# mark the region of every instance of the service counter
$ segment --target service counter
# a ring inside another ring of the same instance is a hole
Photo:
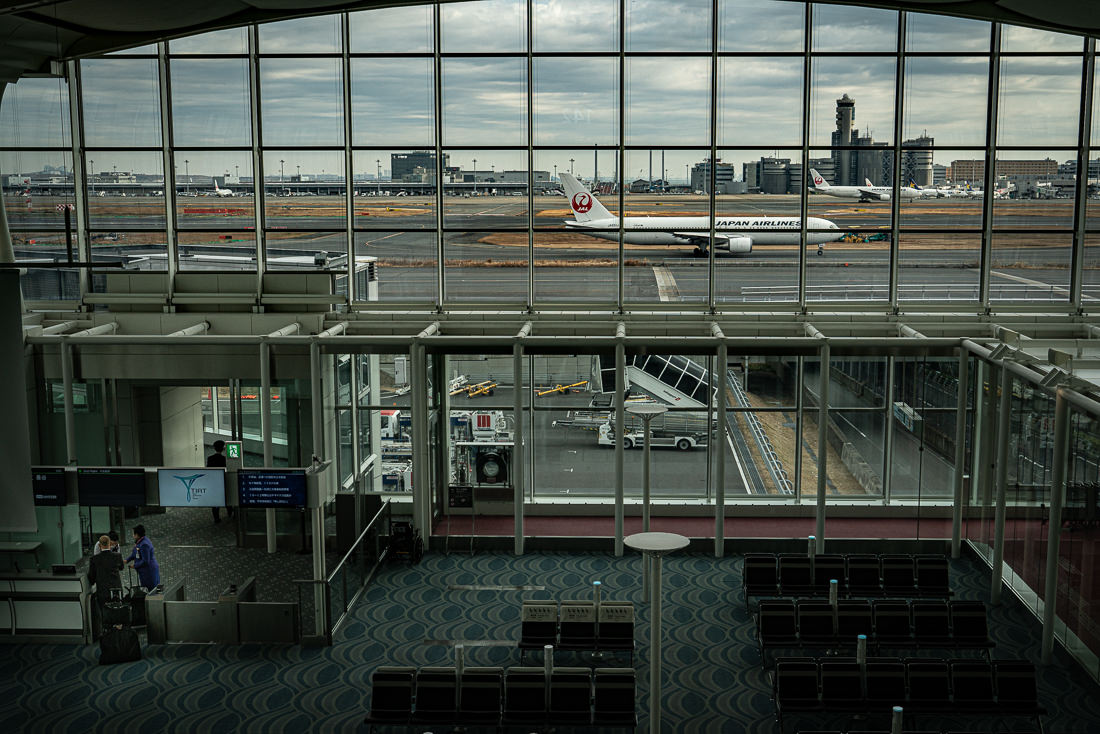
[[[91,623],[89,613],[91,593],[84,574],[67,574],[58,575],[33,571],[0,574],[0,642],[28,642],[85,643],[90,642]]]

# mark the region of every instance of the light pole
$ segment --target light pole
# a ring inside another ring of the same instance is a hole
[[[94,160],[89,161],[90,166],[90,170],[88,180],[93,196],[94,194],[94,185],[95,181]]]
[[[689,164],[685,164],[685,179],[686,185],[685,183],[686,188],[690,189],[690,176],[689,171],[690,167]]]
[[[376,187],[377,195],[380,195],[380,159],[376,159]]]
[[[187,192],[189,193],[189,186],[190,182],[189,171],[189,160],[185,159],[185,176],[187,180],[186,187]]]
[[[473,191],[476,195],[476,189],[477,167],[477,159],[473,158]]]
[[[284,183],[285,179],[284,174],[284,168],[285,160],[280,159],[280,184]]]
[[[574,176],[574,163],[575,159],[571,158],[570,159],[570,174]]]
[[[301,180],[300,169],[300,165],[296,165],[297,173],[297,180],[300,184]]]
[[[235,181],[238,185],[240,184],[239,169],[239,165],[234,165],[235,171]]]
[[[557,166],[555,163],[553,167],[554,169],[554,179],[556,180],[558,179],[557,170]]]

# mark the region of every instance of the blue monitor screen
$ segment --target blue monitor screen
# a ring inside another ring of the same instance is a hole
[[[146,502],[145,470],[141,468],[122,468],[114,467],[86,468],[82,467],[77,470],[78,503],[83,506],[144,506]]]
[[[34,504],[38,506],[62,506],[67,504],[67,495],[65,483],[65,470],[60,467],[32,467],[32,485],[34,497]]]
[[[306,478],[303,470],[239,470],[238,475],[238,502],[241,507],[262,508],[300,508],[306,506]]]

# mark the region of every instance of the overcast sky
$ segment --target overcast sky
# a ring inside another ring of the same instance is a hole
[[[264,154],[266,175],[275,176],[281,159],[286,175],[342,171],[343,153],[300,150],[309,146],[343,146],[345,112],[340,54],[344,35],[342,15],[332,15],[262,25],[259,34],[259,64],[260,99],[264,144],[292,148]],[[251,175],[251,127],[246,58],[193,58],[197,55],[241,54],[247,50],[247,30],[231,29],[171,42],[171,79],[176,169],[198,175]],[[498,146],[527,144],[526,59],[482,56],[442,60],[442,142],[455,166],[505,170],[527,168],[526,152],[499,151]],[[533,141],[536,146],[567,146],[569,150],[536,152],[535,168],[552,171],[554,163],[588,178],[596,171],[591,147],[619,144],[619,58],[535,58],[532,88]],[[685,167],[708,155],[712,65],[707,57],[628,57],[623,81],[625,144],[651,147],[692,146],[690,151],[666,151],[665,166],[672,180],[683,180]],[[353,145],[368,147],[353,159],[355,175],[389,174],[389,152],[434,146],[433,59],[361,57],[352,59],[350,78]],[[758,56],[719,58],[717,143],[735,165],[802,144],[803,62],[800,57]],[[988,58],[945,55],[907,59],[902,133],[905,140],[926,132],[940,145],[983,146]],[[1080,57],[1028,58],[1008,55],[1003,58],[998,140],[1005,145],[1051,146],[1075,144],[1081,67]],[[86,143],[90,147],[160,146],[157,60],[135,57],[147,48],[82,62]],[[837,99],[846,93],[856,101],[855,127],[879,142],[893,142],[896,63],[894,57],[815,56],[810,67],[810,145],[829,145]],[[628,52],[700,53],[711,49],[712,0],[626,0],[625,45]],[[526,49],[526,0],[481,0],[441,5],[441,50],[447,54],[524,53]],[[618,51],[618,0],[534,0],[533,51],[569,53]],[[799,52],[804,47],[804,5],[774,0],[722,0],[719,4],[718,49],[727,52]],[[69,146],[67,90],[58,80],[27,79],[6,90],[0,110],[0,147]],[[347,17],[352,54],[432,53],[434,8],[421,6],[356,12]],[[812,48],[822,53],[894,52],[898,46],[896,12],[829,5],[814,7]],[[907,50],[945,54],[989,51],[989,23],[910,13],[905,40]],[[1081,51],[1078,37],[1005,27],[1003,50]],[[160,155],[122,151],[88,152],[97,169],[161,171]],[[64,163],[65,155],[24,152],[3,155],[4,164],[28,170]],[[647,151],[636,151],[623,163],[627,179],[649,169]],[[613,151],[598,154],[601,179],[615,173]],[[190,148],[231,145],[245,150],[219,153]],[[935,160],[946,164],[961,154],[944,151]],[[1059,161],[1072,155],[1052,152]]]

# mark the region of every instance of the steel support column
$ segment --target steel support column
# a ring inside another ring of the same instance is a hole
[[[522,328],[513,347],[514,394],[513,399],[514,425],[511,473],[513,484],[514,526],[514,555],[522,555],[524,551],[524,496],[526,468],[524,439],[525,431],[523,364],[524,358],[523,344],[520,340],[530,332],[532,323],[528,322]]]
[[[271,348],[267,342],[263,341],[260,345],[260,382],[261,433],[263,444],[263,453],[264,467],[271,467],[273,462],[272,424],[271,409]],[[276,553],[276,517],[274,509],[265,509],[266,537],[266,547],[268,553]]]
[[[820,351],[818,448],[818,467],[816,509],[816,541],[817,553],[824,553],[827,477],[828,421],[830,362],[830,347],[827,341],[822,344]]]
[[[721,558],[724,554],[725,480],[725,452],[727,437],[727,400],[725,374],[728,361],[727,346],[723,342],[717,349],[717,363],[714,373],[717,380],[716,403],[716,416],[717,422],[716,439],[707,449],[715,453],[715,557]],[[712,434],[708,426],[708,435]]]
[[[883,423],[885,428],[884,436],[882,474],[883,480],[883,504],[890,504],[892,492],[893,473],[893,448],[895,429],[895,422],[893,418],[893,398],[895,390],[896,370],[896,358],[892,355],[888,355],[886,366],[886,383],[884,401]]]
[[[996,435],[996,465],[994,483],[996,498],[993,553],[990,596],[993,604],[1000,604],[1002,591],[1007,491],[1006,487],[1009,440],[1012,377],[1005,363],[1001,363],[1000,392],[998,407],[998,421]]]
[[[625,407],[625,346],[620,338],[615,349],[615,363],[616,367],[615,384],[615,452],[615,555],[621,557],[624,552],[624,451]],[[620,337],[625,337],[625,324],[619,322],[616,333]]]
[[[63,384],[64,418],[66,453],[66,463],[70,466],[75,466],[77,462],[73,392],[73,357],[72,346],[67,339],[62,339],[61,362]]]
[[[961,553],[961,535],[963,508],[966,501],[964,494],[964,469],[966,457],[966,434],[968,411],[969,377],[969,354],[964,350],[960,350],[958,370],[958,385],[956,415],[953,490],[951,558],[959,558]]]
[[[1054,427],[1054,449],[1050,506],[1047,526],[1048,530],[1045,582],[1043,604],[1041,650],[1041,661],[1044,666],[1053,663],[1054,636],[1056,619],[1062,513],[1066,491],[1066,472],[1069,453],[1070,423],[1069,406],[1062,390],[1058,390],[1056,396]]]

